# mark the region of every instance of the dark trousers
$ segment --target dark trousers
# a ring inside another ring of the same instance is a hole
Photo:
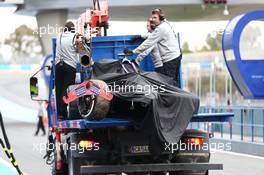
[[[37,130],[35,134],[36,135],[38,135],[40,128],[43,132],[43,135],[47,134],[46,133],[43,121],[43,117],[41,116],[39,116],[39,122],[38,120]]]
[[[165,74],[166,75],[173,78],[175,80],[177,88],[178,87],[180,87],[180,68],[182,56],[181,54],[180,56],[170,61],[163,63],[164,70]]]
[[[76,69],[75,69],[71,66],[65,63],[61,64],[62,63],[58,63],[57,65],[56,63],[55,74],[55,84],[56,96],[57,110],[57,114],[60,119],[64,119],[67,118],[67,106],[64,102],[63,100],[63,96],[66,96],[67,92],[67,88],[71,85],[75,84]]]

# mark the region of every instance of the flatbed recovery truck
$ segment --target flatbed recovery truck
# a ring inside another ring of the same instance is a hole
[[[61,174],[76,175],[84,174],[91,175],[103,175],[110,174],[121,175],[123,172],[129,175],[142,174],[161,174],[168,173],[171,175],[181,174],[196,175],[201,174],[208,175],[210,170],[222,170],[224,165],[209,163],[210,159],[210,148],[205,150],[201,147],[198,149],[184,149],[174,148],[177,144],[167,146],[162,154],[163,157],[159,160],[154,159],[149,150],[148,140],[134,125],[132,121],[122,118],[122,116],[109,118],[107,117],[101,120],[75,119],[58,120],[57,117],[54,81],[55,77],[54,72],[54,65],[52,65],[49,85],[48,113],[49,135],[46,158],[49,165],[52,165],[52,174],[57,175]],[[137,47],[139,43],[130,44],[131,36],[106,36],[104,37],[94,37],[92,41],[92,57],[95,62],[105,58],[112,58],[119,59],[119,55],[125,47],[133,48]],[[210,145],[210,133],[192,129],[187,129],[182,136],[179,143],[191,144],[191,148],[207,144]],[[235,115],[232,113],[199,113],[193,115],[191,122],[227,122]],[[33,75],[30,82],[32,99],[37,100],[36,95],[38,95],[37,89],[37,77]],[[146,58],[140,66],[146,71],[150,71],[154,68],[149,58]],[[53,64],[54,62],[56,53],[56,40],[53,38]]]

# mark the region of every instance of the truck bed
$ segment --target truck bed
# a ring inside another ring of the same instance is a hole
[[[58,129],[90,129],[101,128],[110,127],[123,126],[127,126],[132,124],[132,122],[128,120],[119,118],[106,118],[98,121],[94,120],[93,121],[84,119],[74,120],[68,120],[58,121],[57,124]],[[197,114],[194,114],[191,120],[191,122],[227,122],[232,118],[234,117],[234,113],[201,113]]]

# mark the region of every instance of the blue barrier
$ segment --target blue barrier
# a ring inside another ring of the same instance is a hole
[[[16,70],[25,71],[29,71],[33,69],[36,65],[28,64],[0,64],[0,71],[11,71]]]
[[[20,65],[20,69],[23,70],[27,71],[30,70],[31,70],[31,65],[27,64],[22,64],[24,65]]]
[[[6,64],[0,64],[0,70],[10,70],[10,65]]]
[[[210,128],[210,132],[214,135],[219,138],[234,140],[246,142],[257,143],[264,143],[264,108],[259,108],[239,107],[233,107],[233,112],[235,113],[235,117],[231,119],[228,123],[216,122],[212,122]],[[227,107],[216,107],[212,108],[201,106],[199,112],[217,112],[221,113],[226,112]],[[194,123],[189,125],[189,128],[198,129],[200,129],[206,131],[208,130],[207,126],[208,124],[204,122],[200,122],[202,123]]]

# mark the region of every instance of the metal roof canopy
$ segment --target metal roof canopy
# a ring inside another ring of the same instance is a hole
[[[165,0],[161,1],[157,0],[132,0],[128,1],[120,0],[109,0],[110,12],[111,20],[116,20],[137,21],[141,20],[144,21],[148,18],[152,9],[157,8],[162,8],[165,13],[167,17],[170,21],[195,21],[226,20],[230,19],[231,16],[235,16],[249,10],[264,9],[264,1],[260,0],[228,0],[228,4],[227,4],[230,14],[225,16],[223,13],[225,8],[224,4],[218,5],[203,5],[202,0],[180,0],[176,1],[170,0]],[[68,16],[70,18],[78,18],[81,13],[87,8],[92,7],[92,1],[88,0],[77,0],[73,1],[59,0],[25,0],[25,4],[20,6],[19,5],[18,13],[30,15],[34,15],[43,10],[52,10],[67,9],[69,13]]]

